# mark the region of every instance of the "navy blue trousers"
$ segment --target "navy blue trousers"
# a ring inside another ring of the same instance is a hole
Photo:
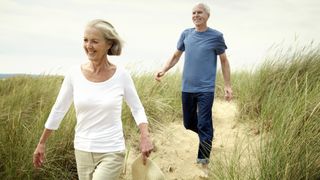
[[[208,163],[209,161],[212,145],[214,130],[212,120],[212,109],[214,98],[214,92],[208,92],[192,93],[182,92],[182,99],[183,117],[183,121],[185,128],[193,131],[198,134],[199,138],[199,144],[198,151],[197,162],[202,163]]]

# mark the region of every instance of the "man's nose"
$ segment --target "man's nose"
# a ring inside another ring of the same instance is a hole
[[[92,48],[92,43],[90,42],[89,41],[86,45],[87,48]]]

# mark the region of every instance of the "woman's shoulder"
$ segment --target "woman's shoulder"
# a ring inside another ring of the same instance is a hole
[[[117,74],[118,78],[122,79],[124,81],[129,81],[127,80],[132,78],[130,73],[128,69],[122,65],[117,65]]]

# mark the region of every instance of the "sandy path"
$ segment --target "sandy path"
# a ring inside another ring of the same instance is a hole
[[[180,180],[197,180],[201,171],[195,162],[197,153],[198,142],[198,138],[196,134],[183,128],[182,122],[175,122],[165,127],[160,131],[152,134],[156,148],[156,152],[153,153],[150,158],[160,167],[166,176],[167,179]],[[237,124],[235,120],[238,112],[236,104],[233,102],[227,102],[219,100],[216,100],[214,104],[213,111],[214,116],[215,138],[213,146],[212,157],[213,159],[225,152],[231,152],[234,147],[233,145],[239,136],[244,136],[245,132],[244,128]],[[131,164],[136,154],[135,152],[130,152],[127,163],[127,171],[124,179],[131,179],[130,175],[131,173]]]

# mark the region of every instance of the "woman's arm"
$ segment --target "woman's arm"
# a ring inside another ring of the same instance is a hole
[[[51,134],[53,130],[47,129],[45,128],[42,134],[38,144],[34,152],[33,157],[33,161],[34,167],[39,168],[43,165],[45,158],[45,144],[47,140]]]
[[[140,125],[139,123],[140,135],[140,148],[142,155],[143,159],[143,163],[145,164],[147,159],[150,155],[153,149],[152,141],[151,140],[148,129],[148,124],[146,123],[141,123]]]
[[[45,124],[45,128],[41,136],[33,155],[33,163],[36,168],[38,168],[42,166],[44,162],[45,158],[45,144],[50,135],[51,135],[52,131],[58,129],[59,126],[66,113],[69,109],[71,105],[73,100],[72,87],[70,75],[67,75],[64,79],[55,103],[52,108],[48,118]]]
[[[124,91],[124,98],[130,109],[135,121],[139,128],[140,132],[140,148],[143,158],[143,162],[145,165],[147,157],[149,157],[150,154],[153,149],[153,146],[150,137],[148,129],[148,123],[144,108],[141,102],[137,92],[133,81],[129,73],[125,72],[123,77]]]

